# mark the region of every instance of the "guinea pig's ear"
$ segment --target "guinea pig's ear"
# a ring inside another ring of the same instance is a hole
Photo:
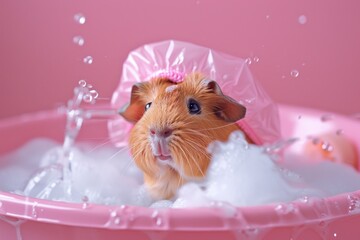
[[[144,113],[145,109],[144,110],[144,105],[140,100],[140,94],[139,96],[141,85],[144,83],[138,83],[133,85],[131,92],[131,96],[130,103],[126,105],[119,110],[119,114],[123,117],[128,121],[134,123],[135,123],[141,118]]]
[[[232,98],[223,94],[220,87],[215,81],[211,80],[204,80],[204,82],[208,89],[212,91],[214,93],[221,97],[219,102],[216,102],[214,108],[215,114],[220,118],[228,122],[235,122],[245,117],[246,112],[246,108],[242,105]]]

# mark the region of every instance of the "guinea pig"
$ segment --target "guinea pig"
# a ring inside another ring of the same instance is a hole
[[[143,171],[145,184],[154,199],[169,199],[175,195],[179,187],[187,181],[202,179],[206,174],[211,157],[207,150],[208,144],[216,140],[223,141],[227,140],[230,133],[241,128],[235,123],[245,116],[246,108],[233,99],[223,94],[218,84],[214,80],[209,80],[199,73],[191,73],[186,76],[182,82],[178,83],[163,77],[154,78],[149,81],[136,84],[132,87],[130,103],[119,112],[126,120],[135,124],[130,133],[129,141],[130,151],[136,164]]]

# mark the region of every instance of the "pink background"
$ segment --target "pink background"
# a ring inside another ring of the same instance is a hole
[[[85,79],[96,87],[102,98],[110,98],[120,78],[122,65],[129,51],[145,43],[170,39],[189,41],[244,58],[251,57],[259,57],[259,61],[250,65],[251,70],[273,99],[279,102],[323,109],[351,115],[360,112],[360,85],[359,81],[360,53],[359,1],[321,0],[279,0],[275,1],[257,0],[235,0],[231,1],[199,0],[174,1],[160,0],[153,1],[141,0],[124,1],[114,0],[99,1],[93,0],[67,0],[59,1],[37,0],[0,0],[0,118],[45,109],[54,108],[72,96],[72,89],[80,79]],[[73,20],[76,13],[83,13],[87,19],[82,26]],[[85,42],[84,46],[78,46],[72,42],[75,35],[83,35]],[[93,56],[94,62],[90,65],[84,64],[82,60],[87,55]],[[296,78],[289,75],[294,68],[301,73]],[[306,17],[306,24],[301,24],[298,18],[302,15]]]

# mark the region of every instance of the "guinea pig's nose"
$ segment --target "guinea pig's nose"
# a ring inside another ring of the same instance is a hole
[[[150,128],[150,135],[152,136],[156,136],[160,137],[165,138],[169,137],[172,133],[172,129],[168,128],[161,129],[161,130],[153,128]]]

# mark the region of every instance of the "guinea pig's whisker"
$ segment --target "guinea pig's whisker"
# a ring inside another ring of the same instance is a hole
[[[194,173],[191,165],[186,153],[185,152],[181,146],[181,145],[180,141],[179,144],[176,145],[178,149],[181,149],[179,150],[183,153],[184,159],[185,159],[187,163],[190,168],[192,175],[194,175]],[[180,140],[183,141],[183,139]]]
[[[133,161],[131,159],[127,159],[127,161],[125,165],[121,168],[121,172],[123,172],[127,171],[130,167]]]
[[[138,149],[133,152],[132,153],[132,158],[135,159],[142,153],[141,148],[136,148]],[[134,148],[131,148],[132,151]]]
[[[187,140],[192,143],[194,144],[189,144],[190,147],[197,151],[197,153],[204,155],[205,157],[209,157],[208,156],[204,150],[202,150],[202,146],[201,146],[194,142]],[[198,159],[192,158],[191,158],[199,168],[199,169],[203,176],[204,176],[204,173],[203,173],[198,165],[197,161],[196,160]]]
[[[192,160],[195,164],[197,168],[203,177],[205,176],[204,172],[202,171],[200,166],[199,165],[197,161],[196,156],[192,156],[186,155],[189,156],[189,159]],[[197,145],[196,143],[192,142],[194,145],[190,144],[187,145],[189,146],[198,152],[203,153],[201,154],[205,154],[201,151],[201,148],[199,149],[194,146],[195,145]],[[189,141],[188,139],[187,141]]]
[[[202,133],[201,133],[198,131],[196,131],[192,129],[185,129],[182,131],[189,133],[199,136],[203,137],[207,139],[211,138],[207,135]]]
[[[132,153],[133,159],[138,159],[139,157],[144,164],[145,162],[146,167],[149,169],[153,169],[154,167],[151,160],[153,157],[154,156],[147,154],[149,153],[148,151],[144,151],[145,148],[146,147],[140,144],[134,144],[134,148],[132,148],[133,150],[136,146],[136,150]],[[140,143],[142,142],[140,141],[139,141]]]
[[[201,153],[206,155],[204,150],[202,149],[203,147],[203,145],[201,145],[198,143],[188,139],[187,140],[188,143],[192,143],[193,144],[188,144],[189,146],[196,150],[197,150],[197,152]]]
[[[106,141],[95,146],[91,149],[87,152],[90,153],[94,151],[103,146],[104,146],[112,141],[112,139],[110,139],[106,140]]]
[[[128,150],[128,148],[126,147],[124,147],[120,149],[110,156],[107,160],[111,160],[119,154],[126,150]]]
[[[210,128],[197,130],[200,131],[206,131],[219,129],[227,127],[232,125],[235,123],[229,123],[221,126]]]

